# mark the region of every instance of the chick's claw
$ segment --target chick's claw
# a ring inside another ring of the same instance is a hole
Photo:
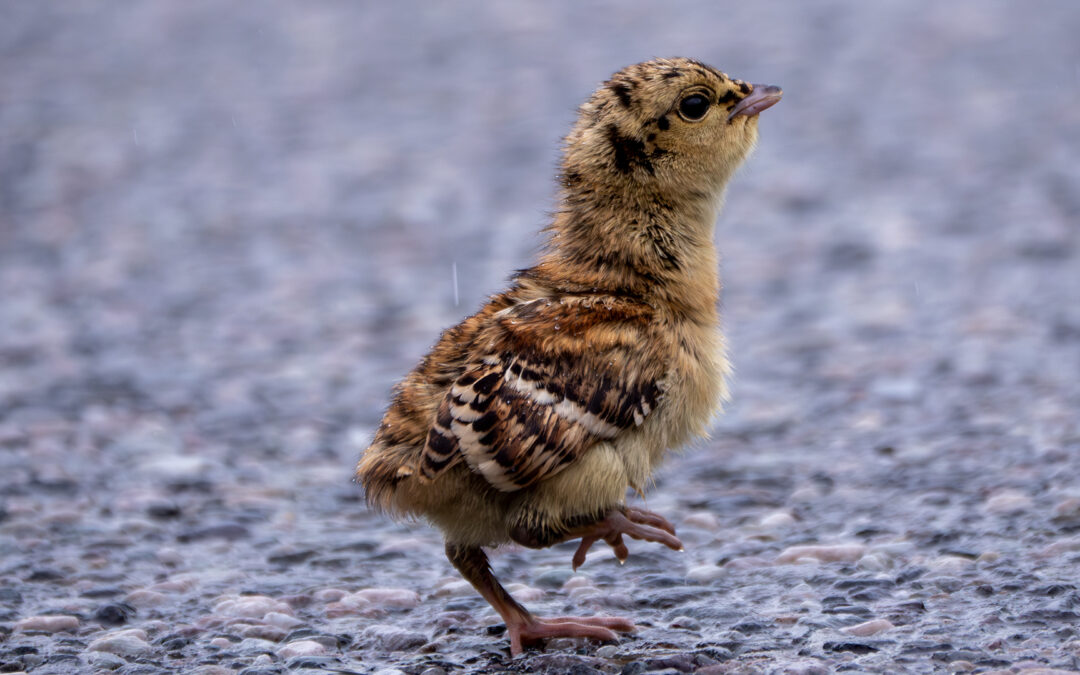
[[[674,525],[664,517],[654,512],[635,507],[626,507],[624,513],[633,522],[652,526],[666,531],[672,535],[676,535]]]
[[[581,536],[581,542],[572,559],[572,565],[575,572],[585,561],[587,553],[596,541],[602,539],[611,546],[617,558],[621,564],[628,558],[629,552],[623,540],[623,534],[635,539],[660,543],[678,552],[683,549],[682,543],[675,535],[674,526],[661,516],[649,511],[633,507],[611,512],[605,519],[576,531],[577,536]]]

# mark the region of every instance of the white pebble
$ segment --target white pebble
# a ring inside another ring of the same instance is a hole
[[[719,529],[720,525],[718,518],[713,513],[706,511],[698,511],[686,516],[682,521],[685,526],[696,527],[711,531],[715,531]]]
[[[322,655],[327,653],[327,647],[319,642],[311,640],[300,640],[289,643],[281,648],[277,651],[278,656],[285,659],[301,656],[313,656]]]
[[[961,556],[949,555],[945,555],[937,557],[927,565],[931,571],[941,573],[958,573],[968,569],[974,564],[973,560]]]
[[[721,567],[725,570],[748,570],[757,569],[770,566],[772,562],[763,558],[755,556],[735,557],[727,562]]]
[[[1056,505],[1054,509],[1054,518],[1065,520],[1080,520],[1080,498],[1076,497],[1071,497],[1065,499]]]
[[[348,594],[348,592],[342,589],[332,588],[327,588],[315,592],[313,596],[315,600],[322,602],[335,602],[340,600]]]
[[[1048,545],[1039,551],[1037,555],[1044,558],[1058,556],[1068,552],[1080,550],[1080,536],[1075,536],[1063,539]]]
[[[462,580],[454,580],[442,584],[434,594],[435,597],[458,597],[472,595],[476,592],[472,585],[468,581]]]
[[[520,602],[534,602],[543,598],[545,593],[542,589],[531,587],[524,584],[510,584],[505,587],[514,598]]]
[[[870,553],[860,558],[856,563],[859,568],[871,571],[884,571],[888,566],[888,560],[882,555],[878,553]]]
[[[591,587],[593,586],[592,580],[587,576],[579,574],[569,578],[563,585],[562,590],[569,591],[577,588],[586,586]]]
[[[995,514],[1009,514],[1021,512],[1031,509],[1033,505],[1032,499],[1027,495],[1019,491],[1010,489],[1006,489],[996,493],[986,500],[985,509],[989,512]]]
[[[572,589],[568,592],[568,597],[573,600],[579,600],[599,595],[600,591],[594,586],[579,586]]]
[[[166,602],[167,598],[163,593],[145,589],[141,589],[132,592],[125,596],[124,601],[133,606],[139,608],[148,608],[160,606]]]
[[[265,622],[271,625],[288,630],[301,626],[304,622],[292,616],[279,612],[269,612],[262,617]]]
[[[159,549],[156,553],[156,557],[158,561],[164,565],[173,566],[180,566],[184,561],[183,556],[175,549],[166,547]]]
[[[91,642],[87,648],[88,651],[95,651],[106,652],[127,657],[149,656],[153,651],[153,647],[147,641],[148,637],[145,631],[138,629],[125,629],[111,632]]]
[[[686,578],[690,581],[701,583],[711,581],[718,578],[724,574],[724,570],[720,567],[716,565],[702,565],[690,569],[686,574]]]
[[[758,522],[759,527],[771,530],[787,528],[795,524],[796,520],[790,512],[786,511],[776,511],[762,517]]]
[[[233,617],[241,617],[260,618],[270,612],[276,612],[288,614],[292,614],[292,608],[287,604],[266,596],[256,595],[249,596],[223,596],[214,607],[215,614]]]
[[[886,619],[876,619],[841,629],[843,633],[863,637],[874,635],[881,632],[893,629],[896,626]]]
[[[414,608],[420,604],[420,596],[415,592],[407,589],[397,588],[372,588],[360,590],[350,595],[351,597],[363,599],[371,603],[382,607],[405,608]]]
[[[793,546],[786,549],[776,557],[776,562],[781,564],[802,561],[827,562],[855,562],[865,554],[866,546],[859,544],[847,544],[845,545],[813,545]]]
[[[15,631],[40,631],[52,633],[60,632],[64,631],[73,632],[78,628],[80,623],[78,617],[67,615],[41,615],[26,618],[19,621],[15,624]]]

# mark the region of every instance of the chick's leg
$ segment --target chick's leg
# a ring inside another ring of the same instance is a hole
[[[480,547],[459,545],[447,543],[446,550],[448,558],[459,571],[504,619],[511,642],[511,654],[520,654],[523,646],[543,639],[557,637],[582,637],[608,641],[618,639],[615,631],[628,632],[634,630],[633,623],[624,619],[605,617],[538,619],[514,599],[493,576],[487,556]]]

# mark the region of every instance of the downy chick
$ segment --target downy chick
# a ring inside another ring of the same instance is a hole
[[[635,628],[629,620],[606,617],[539,619],[514,600],[495,579],[483,549],[512,541],[534,549],[581,538],[572,565],[581,565],[591,544],[603,539],[622,561],[628,557],[623,535],[682,549],[671,524],[660,515],[624,504],[628,488],[641,493],[666,452],[700,436],[724,399],[729,368],[718,320],[719,279],[713,229],[727,182],[755,146],[759,113],[781,99],[779,87],[745,83],[692,59],[650,60],[618,71],[588,99],[565,143],[559,209],[549,227],[547,247],[536,265],[517,274],[508,290],[491,298],[480,311],[444,332],[437,344],[401,384],[356,472],[370,505],[396,516],[425,518],[444,532],[448,558],[505,620],[513,654],[539,639],[562,636],[610,640]]]

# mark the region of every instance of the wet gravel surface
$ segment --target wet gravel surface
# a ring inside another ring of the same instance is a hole
[[[11,3],[0,26],[0,672],[392,673],[513,672],[583,673],[1080,672],[1080,25],[1076,2],[829,2],[436,4]],[[763,116],[761,148],[733,186],[717,231],[726,285],[723,307],[738,373],[733,403],[710,440],[668,462],[647,502],[678,525],[686,553],[633,542],[626,567],[598,549],[577,575],[569,569],[573,546],[497,552],[495,571],[538,614],[609,613],[634,617],[640,632],[613,645],[557,641],[512,660],[496,616],[452,570],[432,529],[393,523],[367,512],[350,475],[394,384],[444,327],[470,311],[532,257],[551,197],[557,143],[578,104],[605,75],[628,63],[672,53],[699,57],[743,78],[783,85],[786,99]]]

